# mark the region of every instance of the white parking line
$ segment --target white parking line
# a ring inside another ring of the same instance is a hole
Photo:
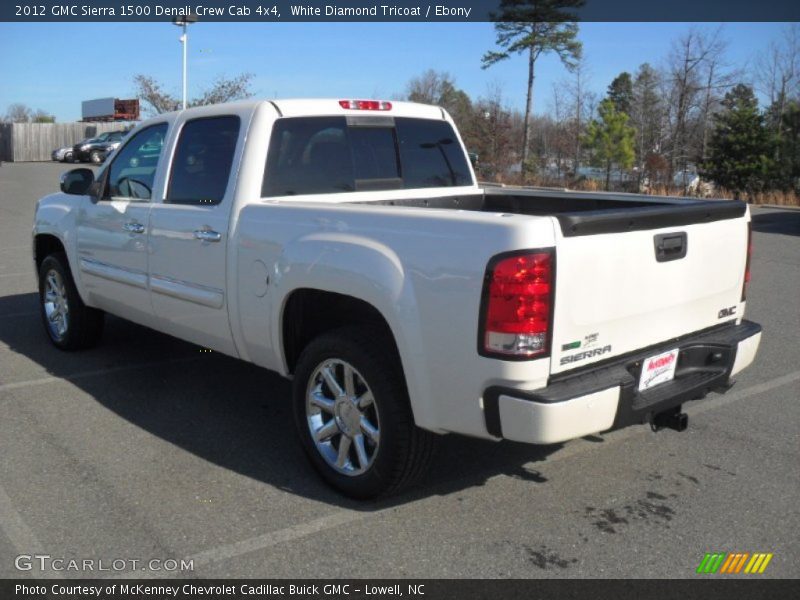
[[[82,372],[62,377],[50,376],[37,379],[9,383],[0,385],[0,393],[7,391],[35,386],[44,385],[62,382],[70,382],[82,379],[103,376],[116,373],[141,369],[150,368],[158,366],[195,361],[204,358],[203,356],[192,356],[155,362],[142,363]]]
[[[343,509],[317,519],[237,542],[216,547],[188,556],[185,560],[193,560],[195,567],[213,564],[296,540],[349,523],[373,517],[392,510],[399,510],[414,503],[397,507],[393,507],[372,511],[355,511]],[[692,414],[697,414],[759,394],[800,380],[800,369],[772,380],[701,402],[696,408],[688,410]],[[598,444],[577,440],[547,458],[544,464],[550,464],[598,448]],[[603,435],[604,440],[608,443],[618,442],[648,432],[644,427],[630,427]],[[171,577],[180,576],[181,572],[170,572],[141,574],[136,572],[121,572],[114,574],[116,578],[159,577]]]
[[[37,553],[45,553],[45,549],[36,535],[28,526],[14,506],[12,501],[2,486],[0,486],[0,530],[10,542],[15,550],[16,555],[24,554],[31,555]],[[54,576],[47,572],[42,572],[37,575],[46,578]]]

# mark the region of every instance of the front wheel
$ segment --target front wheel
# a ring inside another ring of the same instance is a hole
[[[324,334],[309,344],[300,357],[295,374],[293,394],[295,419],[301,442],[314,467],[327,482],[347,496],[362,499],[397,493],[414,483],[425,471],[433,452],[435,435],[415,426],[399,361],[389,341],[356,327],[347,327]]]
[[[101,337],[104,323],[104,312],[87,306],[81,300],[70,272],[66,255],[61,252],[47,256],[43,261],[39,271],[40,312],[47,334],[54,345],[63,350],[75,350],[87,348],[95,345]]]

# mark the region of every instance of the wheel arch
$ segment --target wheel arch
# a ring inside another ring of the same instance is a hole
[[[60,252],[66,255],[67,253],[65,245],[59,237],[51,233],[37,233],[34,238],[34,260],[36,267],[37,275],[42,263],[46,257],[52,254]]]

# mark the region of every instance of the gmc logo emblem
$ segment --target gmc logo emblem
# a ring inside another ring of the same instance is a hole
[[[736,306],[732,306],[730,307],[721,309],[718,314],[718,319],[721,319],[727,317],[732,316],[736,314]]]

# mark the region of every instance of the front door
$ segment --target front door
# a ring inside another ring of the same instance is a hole
[[[97,202],[87,201],[77,215],[78,272],[93,304],[108,311],[141,323],[150,324],[153,320],[153,312],[148,289],[147,227],[152,199],[152,191],[167,129],[167,123],[158,123],[137,132],[116,155],[100,179],[105,183],[101,197]]]
[[[233,356],[237,356],[228,319],[228,296],[226,292],[226,254],[229,222],[234,186],[230,175],[240,130],[240,119],[236,116],[220,116],[188,120],[182,126],[175,150],[163,203],[154,203],[150,215],[150,251],[149,270],[153,307],[163,330],[176,336]]]

